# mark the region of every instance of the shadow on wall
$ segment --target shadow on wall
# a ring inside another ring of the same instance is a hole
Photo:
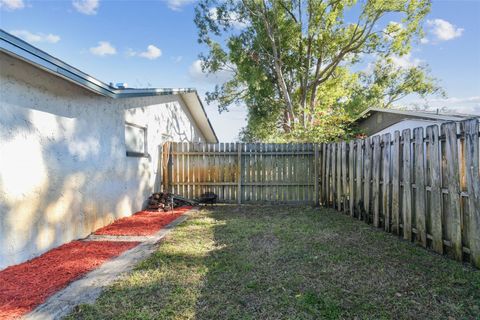
[[[31,76],[31,81],[23,83],[22,72],[18,78],[7,77],[9,70],[2,65],[0,119],[0,229],[0,268],[27,260],[65,242],[88,235],[93,230],[140,209],[149,185],[148,180],[151,174],[147,160],[137,160],[137,165],[126,165],[124,142],[124,109],[114,105],[111,100],[100,97],[27,65],[19,69]],[[46,89],[39,81],[49,84]]]
[[[201,140],[198,134],[200,132],[199,128],[195,125],[195,121],[189,113],[184,111],[188,108],[178,96],[157,96],[153,97],[145,97],[141,99],[123,99],[124,104],[126,111],[126,121],[134,123],[149,126],[149,134],[159,137],[166,133],[170,135],[172,140],[176,142],[200,142]],[[152,127],[157,132],[151,132]]]
[[[98,134],[92,125],[82,124],[79,119],[67,119],[73,124],[69,130],[54,130],[65,124],[62,118],[51,116],[57,123],[51,122],[50,132],[42,132],[34,125],[39,122],[27,120],[37,117],[38,111],[15,108],[15,118],[20,121],[15,122],[14,129],[8,129],[12,122],[1,123],[0,135],[2,140],[0,166],[0,207],[2,212],[0,222],[0,268],[23,261],[73,239],[86,236],[92,231],[122,216],[129,215],[140,207],[150,174],[148,163],[141,163],[136,166],[126,166],[124,148],[118,136]],[[0,111],[0,115],[13,109]],[[68,138],[61,135],[67,133]]]
[[[158,146],[164,133],[170,133],[175,141],[196,141],[198,131],[190,114],[181,109],[186,108],[178,97],[163,96],[116,100],[100,96],[0,52],[0,97],[0,210],[0,269],[31,258],[70,240],[87,236],[92,231],[118,218],[140,210],[146,198],[160,180],[155,173],[159,160]],[[126,158],[124,123],[130,116],[148,129],[150,158]]]

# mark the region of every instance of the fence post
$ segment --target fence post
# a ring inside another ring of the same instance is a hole
[[[237,203],[240,204],[242,203],[242,160],[242,143],[237,143],[237,149],[238,155],[237,159],[238,163],[237,174],[237,182],[238,184],[237,189],[238,187],[237,196]]]
[[[173,143],[170,143],[168,146],[168,172],[167,179],[168,185],[167,183],[168,192],[172,192],[173,186],[173,154],[172,156],[173,150]]]
[[[478,268],[480,268],[480,196],[479,155],[479,125],[477,119],[473,119],[464,122],[466,169],[466,177],[468,197],[469,227],[469,245],[471,260],[474,265]]]
[[[461,261],[463,257],[462,244],[462,237],[460,205],[461,204],[460,193],[459,155],[458,154],[457,123],[453,122],[441,124],[442,135],[445,135],[445,148],[446,170],[445,175],[448,185],[448,206],[447,204],[449,219],[447,220],[450,225],[449,230],[451,245],[455,259]]]
[[[314,196],[315,206],[319,206],[319,172],[318,168],[319,164],[318,158],[319,160],[319,155],[318,144],[315,143],[314,146]]]

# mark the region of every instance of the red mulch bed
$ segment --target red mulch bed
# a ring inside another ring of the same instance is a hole
[[[122,218],[109,225],[97,230],[94,234],[99,235],[131,236],[145,236],[152,235],[187,211],[191,209],[190,205],[174,209],[173,211],[163,212],[141,211],[129,217]]]
[[[10,319],[17,318],[29,312],[42,303],[50,296],[90,271],[98,267],[106,261],[119,255],[123,252],[136,246],[139,242],[119,242],[97,241],[88,242],[74,241],[52,250],[36,258],[18,265],[9,267],[0,272],[0,319]]]

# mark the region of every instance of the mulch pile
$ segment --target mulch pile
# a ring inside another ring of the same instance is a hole
[[[9,319],[16,318],[31,311],[37,306],[46,301],[47,298],[81,276],[98,267],[106,261],[119,255],[123,252],[136,246],[139,242],[119,242],[97,241],[88,242],[82,241],[74,241],[52,250],[38,257],[18,265],[9,267],[0,272],[0,319]]]
[[[113,223],[98,230],[93,234],[98,235],[130,236],[145,236],[152,235],[187,211],[191,209],[191,206],[186,206],[177,208],[172,211],[163,212],[141,211],[129,217],[122,218],[114,222]]]

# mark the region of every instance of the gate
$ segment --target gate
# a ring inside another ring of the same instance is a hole
[[[181,195],[187,198],[197,198],[205,192],[210,191],[218,195],[218,202],[235,203],[267,203],[271,202],[280,203],[318,204],[318,164],[318,146],[307,143],[303,144],[227,143],[212,144],[200,143],[166,143],[163,148],[165,168],[164,183],[173,193]]]

